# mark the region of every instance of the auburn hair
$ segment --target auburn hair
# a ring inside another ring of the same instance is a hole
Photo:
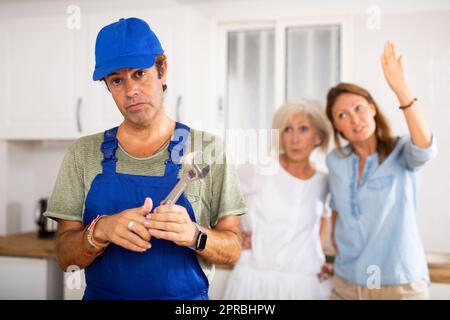
[[[349,156],[343,152],[339,137],[345,138],[335,127],[332,114],[332,109],[339,96],[346,93],[350,94],[354,94],[365,98],[368,102],[374,106],[376,113],[374,118],[376,125],[375,133],[377,142],[377,146],[376,149],[379,156],[380,162],[385,160],[395,147],[395,140],[392,135],[392,131],[385,116],[382,114],[378,105],[375,101],[370,93],[365,89],[355,84],[349,83],[339,83],[339,84],[331,88],[327,94],[326,113],[327,117],[333,125],[334,141],[339,152],[344,155]]]

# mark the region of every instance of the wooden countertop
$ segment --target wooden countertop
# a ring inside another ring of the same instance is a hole
[[[35,258],[56,259],[56,248],[54,238],[45,239],[37,237],[37,232],[28,232],[30,233],[25,233],[6,236],[0,236],[0,256],[7,256],[24,257]],[[445,283],[450,284],[450,254],[446,253],[427,253],[428,264],[431,282],[436,283]],[[333,263],[334,259],[334,253],[326,249],[327,262]],[[224,269],[231,269],[230,267],[217,265],[217,268]]]
[[[431,281],[435,283],[445,283],[450,284],[450,253],[427,252],[426,254],[428,263],[428,265]]]
[[[433,283],[450,284],[450,253],[426,252],[428,263],[429,273],[431,282]],[[325,249],[326,261],[327,263],[332,264],[334,263],[335,255],[334,251],[330,249]],[[224,265],[216,265],[216,268],[224,270],[232,270],[232,267]]]
[[[425,252],[428,264],[430,280],[433,283],[437,283],[450,284],[450,253],[430,252]],[[330,249],[324,249],[327,263],[334,263],[335,254],[334,250]]]
[[[55,242],[54,238],[50,238],[46,239],[38,237],[37,232],[31,232],[27,233],[16,234],[7,236],[0,236],[0,255],[4,256],[27,257],[34,258],[57,259]]]
[[[436,283],[450,284],[450,265],[435,266],[429,264],[429,270],[430,278],[431,282]]]

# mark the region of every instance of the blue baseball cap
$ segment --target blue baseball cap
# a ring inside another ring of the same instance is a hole
[[[154,65],[156,57],[164,52],[157,37],[146,22],[137,18],[121,18],[120,20],[104,27],[100,31],[97,36],[95,48],[95,55],[96,63],[93,78],[94,81],[100,80],[112,72],[122,68],[149,68]]]

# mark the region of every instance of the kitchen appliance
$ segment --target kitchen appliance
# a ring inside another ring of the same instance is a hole
[[[51,219],[46,217],[43,215],[47,208],[48,199],[47,198],[43,198],[38,201],[36,212],[36,216],[38,227],[39,225],[38,236],[41,238],[49,238],[54,236],[57,229],[57,222]]]

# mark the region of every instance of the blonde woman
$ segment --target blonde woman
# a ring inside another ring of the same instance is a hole
[[[279,157],[273,160],[276,170],[273,174],[265,174],[256,167],[240,176],[241,185],[249,210],[242,222],[245,235],[241,257],[230,275],[224,298],[229,299],[321,299],[329,297],[331,288],[328,281],[320,282],[325,279],[321,270],[325,260],[321,244],[325,231],[326,222],[330,210],[326,210],[325,201],[328,191],[327,174],[317,170],[309,158],[313,150],[319,147],[326,152],[329,136],[329,124],[320,105],[307,101],[301,101],[297,103],[289,103],[279,108],[273,119],[273,128],[279,130],[281,151]]]
[[[333,125],[337,149],[327,157],[332,198],[334,241],[338,253],[335,263],[335,284],[332,294],[333,299],[426,299],[429,295],[428,289],[429,277],[424,251],[420,238],[415,215],[417,198],[418,176],[419,169],[437,154],[436,144],[420,110],[417,100],[408,87],[404,77],[401,57],[397,57],[393,43],[388,42],[385,46],[381,61],[386,80],[398,99],[400,112],[404,115],[410,135],[397,138],[393,137],[389,126],[372,96],[368,91],[354,84],[341,83],[328,92],[326,113]],[[349,142],[347,146],[341,147],[339,137]]]

